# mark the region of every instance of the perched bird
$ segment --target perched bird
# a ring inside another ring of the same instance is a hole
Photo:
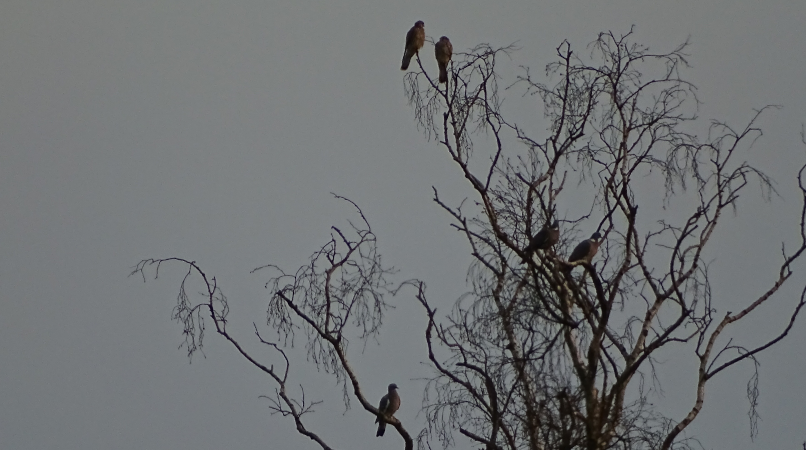
[[[601,243],[601,236],[599,232],[595,232],[590,238],[583,241],[575,247],[575,248],[568,259],[568,263],[572,263],[578,261],[585,261],[589,263],[596,254]]]
[[[439,83],[447,83],[448,79],[447,70],[448,63],[450,62],[452,54],[452,45],[450,41],[446,36],[442,36],[435,45],[435,54],[439,69]]]
[[[550,226],[547,224],[535,235],[531,239],[524,251],[525,253],[530,254],[539,249],[545,250],[556,244],[559,238],[559,222],[556,219]]]
[[[396,384],[393,383],[388,386],[388,393],[381,398],[378,409],[380,414],[387,417],[391,417],[398,409],[400,405],[400,398],[396,390],[398,388]],[[379,415],[376,419],[375,423],[378,423],[378,428],[375,436],[383,436],[386,428],[386,421]]]
[[[425,39],[424,25],[424,21],[417,21],[413,27],[408,32],[406,36],[406,40],[404,54],[402,61],[401,70],[407,70],[411,59],[416,53],[417,55],[419,49],[423,47]]]

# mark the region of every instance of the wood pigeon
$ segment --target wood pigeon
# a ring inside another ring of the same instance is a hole
[[[524,250],[525,253],[530,254],[539,249],[545,250],[556,244],[559,238],[559,222],[556,219],[549,227],[547,223],[537,234],[533,236],[528,245]]]
[[[396,390],[398,388],[396,384],[393,383],[388,386],[388,393],[381,398],[378,408],[380,415],[376,419],[375,423],[378,423],[378,428],[376,433],[376,437],[384,435],[386,424],[386,420],[380,416],[381,415],[388,417],[391,417],[398,409],[400,405],[400,398]]]
[[[583,241],[576,246],[567,261],[571,263],[578,261],[585,261],[589,263],[596,254],[601,243],[601,236],[599,232],[595,232],[590,238]]]

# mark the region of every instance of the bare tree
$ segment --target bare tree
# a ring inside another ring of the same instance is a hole
[[[422,399],[427,422],[416,438],[421,448],[430,448],[435,440],[449,448],[459,433],[489,449],[688,449],[694,442],[683,433],[703,408],[706,386],[717,374],[741,362],[750,361],[786,336],[806,301],[806,285],[776,334],[759,346],[748,347],[725,335],[735,322],[753,320],[757,307],[772,300],[793,274],[792,264],[806,251],[806,165],[798,173],[801,204],[799,243],[794,249],[781,248],[781,264],[777,268],[760,267],[757,278],[769,286],[760,297],[731,300],[740,309],[717,315],[707,254],[726,212],[738,213],[740,195],[758,186],[766,200],[777,194],[772,179],[742,158],[761,134],[756,122],[768,107],[758,110],[742,128],[713,120],[704,139],[697,136],[697,99],[695,86],[681,78],[687,43],[662,54],[632,42],[629,34],[603,33],[580,55],[565,41],[557,49],[557,60],[547,66],[546,82],[537,81],[527,68],[508,89],[536,96],[543,103],[547,129],[535,133],[503,117],[497,63],[514,48],[482,45],[454,56],[447,84],[440,84],[423,68],[405,75],[406,93],[426,138],[436,138],[473,189],[475,201],[450,206],[434,189],[434,201],[450,215],[453,227],[464,235],[474,260],[469,270],[470,292],[460,297],[447,317],[438,316],[421,281],[391,283],[391,270],[383,266],[372,229],[359,208],[360,223],[346,233],[334,227],[329,241],[295,272],[287,273],[273,265],[255,270],[272,270],[266,326],[280,336],[276,343],[264,339],[255,325],[256,338],[279,354],[280,364],[266,366],[249,354],[227,331],[228,302],[213,278],[209,278],[195,262],[176,258],[140,261],[133,272],[146,276],[146,269],[171,261],[187,265],[188,273],[181,283],[174,318],[183,325],[189,356],[201,347],[205,317],[249,361],[272,378],[277,386],[274,411],[294,418],[297,430],[327,450],[325,440],[304,426],[303,419],[312,404],[289,395],[287,344],[302,333],[310,362],[339,381],[346,406],[355,398],[370,415],[379,412],[362,392],[359,377],[348,361],[349,332],[365,342],[379,334],[387,308],[386,297],[411,284],[429,320],[424,333],[433,373]],[[692,354],[698,363],[694,403],[683,417],[665,417],[651,400],[648,386],[658,384],[658,357],[682,352]],[[556,219],[562,224],[558,243],[525,253],[531,237]],[[201,302],[194,303],[184,289],[191,274],[199,276],[207,288]],[[757,371],[748,385],[751,413],[751,433],[755,433]],[[381,417],[397,429],[408,450],[415,441],[397,418]],[[574,245],[595,231],[604,239],[589,241],[578,258],[567,258]]]
[[[311,256],[308,264],[289,274],[274,264],[260,267],[252,271],[271,271],[271,276],[266,286],[272,293],[268,304],[266,326],[280,338],[276,342],[264,339],[257,325],[253,323],[256,339],[276,352],[273,364],[265,364],[244,349],[227,329],[229,305],[215,278],[207,275],[196,262],[180,258],[150,259],[140,261],[132,272],[146,278],[146,271],[151,268],[156,278],[162,265],[168,263],[179,263],[187,266],[187,272],[182,280],[172,318],[184,326],[184,345],[190,358],[202,348],[205,329],[205,318],[212,320],[216,333],[231,343],[244,358],[271,378],[276,385],[275,396],[267,397],[274,413],[293,417],[298,432],[314,441],[324,449],[332,449],[325,440],[305,426],[303,419],[318,402],[306,401],[304,388],[300,387],[297,397],[291,391],[297,383],[289,375],[292,364],[287,351],[299,332],[303,334],[308,358],[318,369],[334,376],[342,388],[345,406],[349,408],[351,398],[355,398],[365,410],[395,427],[403,439],[407,450],[413,449],[413,440],[400,421],[393,417],[383,416],[362,391],[359,380],[348,359],[351,332],[357,331],[359,341],[367,342],[379,333],[388,304],[383,298],[387,294],[394,295],[400,286],[393,286],[387,279],[392,273],[391,269],[383,266],[376,245],[376,238],[360,208],[349,200],[336,196],[354,205],[362,221],[345,231],[334,226],[329,240]],[[200,301],[193,301],[186,288],[192,276],[200,278],[204,288]]]

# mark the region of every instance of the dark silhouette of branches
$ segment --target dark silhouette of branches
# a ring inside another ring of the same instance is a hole
[[[302,419],[319,403],[306,400],[304,388],[300,386],[298,399],[289,392],[294,382],[289,377],[291,362],[285,348],[292,344],[298,331],[304,335],[308,357],[318,370],[334,375],[342,387],[345,406],[349,409],[351,393],[366,411],[376,417],[379,411],[366,397],[361,388],[358,375],[348,360],[349,334],[357,329],[359,342],[371,339],[378,334],[388,305],[384,296],[396,294],[400,286],[393,286],[387,279],[394,271],[382,265],[376,245],[376,237],[360,208],[348,199],[336,196],[354,206],[360,219],[358,223],[350,223],[348,231],[332,226],[330,239],[311,256],[308,264],[289,274],[274,264],[260,267],[253,271],[271,271],[272,275],[266,286],[272,294],[269,301],[266,324],[277,336],[277,342],[264,339],[257,325],[253,324],[257,339],[276,353],[278,360],[268,366],[246,351],[227,329],[228,302],[214,278],[209,277],[195,262],[179,258],[149,259],[139,262],[131,274],[139,274],[145,280],[150,269],[157,278],[161,265],[168,263],[177,263],[187,266],[188,271],[181,283],[173,318],[184,326],[185,345],[189,357],[202,348],[206,319],[211,320],[217,333],[231,343],[243,357],[270,377],[276,385],[275,396],[269,397],[271,412],[293,417],[298,432],[314,441],[323,449],[331,449],[324,439],[306,427]],[[396,429],[404,440],[404,449],[413,450],[413,440],[401,422],[392,416],[385,419]],[[197,303],[188,295],[186,287],[192,275],[199,276],[203,290]]]
[[[777,276],[759,298],[747,301],[740,312],[715,317],[711,279],[704,255],[727,209],[737,213],[741,194],[756,185],[768,201],[775,192],[773,182],[762,170],[742,160],[762,133],[756,124],[769,106],[755,112],[747,124],[739,128],[714,120],[705,139],[690,131],[697,123],[697,89],[680,75],[687,66],[686,42],[669,52],[657,53],[631,41],[632,31],[622,35],[602,32],[581,56],[565,41],[557,49],[557,60],[547,65],[548,82],[537,81],[527,68],[511,87],[540,98],[550,127],[537,135],[503,116],[495,67],[498,58],[511,50],[478,46],[454,64],[448,87],[442,88],[423,72],[406,76],[407,95],[427,138],[436,136],[475,191],[475,208],[445,204],[435,189],[434,201],[453,218],[453,226],[465,236],[475,261],[469,271],[472,293],[462,297],[448,316],[438,320],[422,288],[417,296],[429,318],[426,339],[435,373],[424,399],[429,434],[452,446],[455,430],[487,448],[533,449],[686,448],[697,443],[680,435],[701,411],[706,383],[721,371],[748,359],[757,364],[756,355],[786,337],[806,300],[802,295],[780,333],[754,349],[719,340],[728,326],[747,317],[776,294],[792,275],[792,265],[806,248],[802,213],[800,244],[784,254]],[[645,380],[657,385],[655,357],[674,348],[691,349],[700,364],[695,403],[687,415],[677,420],[663,416],[649,401]],[[561,239],[552,249],[529,254],[522,250],[541,226],[557,218],[562,222]],[[573,244],[594,230],[606,237],[595,260],[569,263],[565,258]],[[757,373],[749,383],[751,434],[756,432]],[[476,158],[481,147],[473,141],[479,133],[491,138],[484,163]],[[639,207],[660,214],[657,221],[640,220]],[[656,190],[638,188],[648,178]],[[577,204],[587,194],[586,206]],[[579,277],[572,269],[583,266]]]
[[[376,237],[362,211],[348,199],[360,219],[345,228],[332,227],[329,240],[310,256],[307,264],[291,272],[272,264],[254,270],[269,275],[266,329],[253,323],[256,339],[272,351],[269,363],[256,360],[227,330],[229,303],[214,277],[209,277],[195,261],[178,258],[142,260],[131,273],[157,277],[163,263],[186,266],[172,318],[182,325],[188,357],[202,349],[206,322],[274,383],[276,394],[267,397],[272,413],[293,418],[297,431],[328,450],[325,440],[306,426],[303,419],[318,405],[288,375],[295,362],[288,348],[301,339],[310,365],[334,378],[341,388],[346,409],[356,400],[371,416],[380,414],[363,393],[359,374],[349,360],[351,340],[363,345],[381,334],[389,305],[385,299],[410,285],[428,320],[424,333],[432,375],[423,394],[424,427],[416,436],[419,448],[451,447],[459,437],[488,450],[690,449],[700,444],[684,432],[704,407],[706,387],[715,376],[745,361],[755,366],[747,388],[751,437],[758,431],[758,356],[787,336],[806,302],[806,285],[776,333],[755,346],[727,333],[737,323],[758,321],[758,309],[767,302],[787,300],[780,289],[787,284],[804,284],[794,269],[806,250],[806,164],[797,173],[801,200],[798,243],[782,250],[778,266],[760,265],[753,276],[762,290],[758,297],[731,299],[732,311],[717,315],[718,294],[710,265],[732,263],[711,257],[726,212],[741,214],[743,196],[754,191],[770,202],[777,193],[772,178],[745,159],[762,134],[758,122],[773,105],[756,110],[741,127],[714,120],[700,138],[697,88],[685,79],[688,42],[662,53],[633,42],[632,30],[623,35],[601,32],[591,44],[579,51],[565,40],[556,49],[555,59],[538,78],[526,67],[504,90],[499,64],[517,48],[482,45],[452,55],[448,83],[441,84],[422,66],[404,76],[404,90],[421,132],[446,150],[462,178],[468,179],[473,199],[453,206],[434,189],[434,200],[465,239],[473,259],[468,271],[469,291],[459,297],[449,312],[438,315],[422,281],[392,282],[394,271],[382,264]],[[652,396],[662,389],[659,376],[669,355],[684,355],[696,362],[695,399],[682,417],[667,417]],[[505,92],[519,92],[542,103],[546,128],[534,131],[531,118],[521,124],[509,119],[502,106]],[[554,245],[524,250],[537,232],[555,220],[560,222],[560,237]],[[414,440],[396,417],[381,417],[397,429],[407,450],[413,449]],[[198,298],[188,294],[188,284],[199,282],[202,288]],[[570,252],[588,236],[576,258]]]

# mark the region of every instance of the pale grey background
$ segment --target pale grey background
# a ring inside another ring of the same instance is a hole
[[[271,261],[292,269],[327,238],[328,227],[350,217],[350,207],[330,198],[330,190],[350,197],[363,207],[380,239],[385,261],[401,269],[400,278],[419,277],[427,281],[431,298],[444,308],[463,291],[468,251],[447,225],[449,218],[430,202],[432,184],[454,200],[469,193],[467,185],[435,142],[426,142],[415,126],[404,96],[400,61],[405,33],[417,19],[425,20],[427,36],[449,35],[457,52],[483,41],[499,46],[517,41],[522,48],[506,66],[531,65],[538,74],[564,38],[580,49],[602,30],[626,31],[635,23],[637,41],[662,51],[692,37],[690,80],[698,84],[704,120],[715,116],[741,126],[754,109],[773,102],[785,106],[762,119],[765,134],[752,158],[778,180],[782,198],[768,206],[753,196],[729,223],[714,255],[720,302],[739,305],[765,288],[775,274],[765,265],[777,262],[781,242],[794,243],[798,196],[792,185],[796,169],[806,158],[798,133],[806,117],[805,63],[806,5],[802,0],[745,1],[405,1],[197,1],[3,0],[0,7],[0,449],[284,449],[317,447],[294,432],[292,420],[272,415],[259,395],[271,392],[272,384],[213,336],[207,341],[206,354],[189,365],[178,345],[181,329],[169,320],[181,270],[167,270],[156,283],[125,277],[134,263],[145,257],[181,256],[195,260],[218,279],[231,300],[233,333],[251,344],[251,321],[263,321],[265,277],[248,270]],[[750,442],[744,395],[749,366],[721,376],[707,390],[707,405],[691,432],[713,449],[797,449],[806,438],[805,329],[801,322],[784,343],[762,356],[760,436]],[[400,384],[404,403],[398,415],[412,432],[418,431],[423,352],[423,317],[409,292],[401,295],[380,345],[351,353],[368,394],[380,397],[389,381]],[[307,420],[310,428],[339,448],[395,448],[402,443],[394,433],[376,440],[371,416],[358,408],[345,412],[329,379],[300,367],[299,378],[309,384],[311,397],[329,402]],[[669,362],[663,410],[678,418],[694,397],[693,381],[685,358]],[[795,291],[760,312],[758,325],[745,328],[747,343],[760,342],[777,328],[776,315],[790,310]],[[513,105],[534,101],[510,92]]]

